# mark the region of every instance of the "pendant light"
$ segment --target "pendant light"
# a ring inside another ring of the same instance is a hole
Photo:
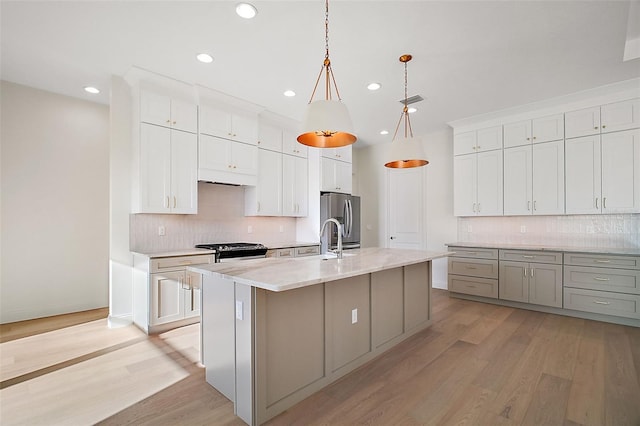
[[[346,106],[342,103],[333,72],[329,56],[328,37],[328,0],[325,0],[325,57],[308,105],[302,127],[302,133],[297,137],[297,141],[304,145],[321,148],[330,148],[346,146],[354,143],[357,138],[353,131],[351,119]],[[318,85],[324,73],[325,95],[324,99],[313,101]],[[337,99],[333,99],[332,82]]]
[[[428,164],[423,151],[421,140],[413,137],[407,104],[408,104],[407,87],[407,63],[413,58],[408,53],[399,57],[400,62],[404,63],[404,71],[405,81],[404,79],[405,95],[404,106],[392,140],[391,147],[389,154],[389,160],[385,163],[385,167],[390,168],[407,168],[420,167]],[[404,137],[396,139],[400,124],[404,122]]]

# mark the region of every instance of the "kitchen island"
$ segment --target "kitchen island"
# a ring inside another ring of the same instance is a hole
[[[320,256],[291,259],[262,259],[188,267],[192,272],[202,273],[202,320],[201,324],[203,360],[206,370],[206,381],[234,402],[236,414],[248,424],[257,425],[263,423],[431,324],[431,261],[450,253],[395,249],[369,248],[347,251],[342,260]]]

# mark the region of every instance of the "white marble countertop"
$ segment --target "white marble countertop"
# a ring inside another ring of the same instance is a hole
[[[236,282],[276,292],[289,290],[379,271],[423,262],[447,256],[451,253],[444,252],[398,249],[372,248],[349,250],[347,256],[340,260],[336,259],[323,260],[315,256],[288,259],[272,258],[249,260],[187,267],[188,270],[207,275],[216,275],[226,279],[232,279]]]
[[[629,255],[640,256],[640,248],[606,248],[584,247],[579,247],[544,245],[509,244],[503,243],[490,243],[468,242],[456,242],[454,243],[447,243],[446,246],[453,247],[484,248],[506,249],[521,250],[531,250],[552,251],[576,253],[600,254],[623,255]]]
[[[132,251],[133,254],[145,256],[151,258],[173,257],[180,256],[200,255],[215,254],[215,250],[202,249],[198,248],[192,248],[190,249],[176,250],[160,252],[145,253]]]
[[[311,242],[289,241],[277,241],[279,242],[263,243],[268,249],[294,248],[292,247],[318,246],[321,245],[319,241],[315,242]]]

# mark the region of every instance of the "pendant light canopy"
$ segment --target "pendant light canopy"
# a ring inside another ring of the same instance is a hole
[[[321,148],[333,148],[353,144],[357,138],[353,131],[351,119],[346,106],[342,103],[333,72],[329,56],[328,37],[328,0],[325,0],[325,57],[307,108],[302,127],[302,133],[297,137],[297,141],[304,145]],[[325,86],[325,99],[312,101],[323,73]],[[333,90],[338,99],[333,99]]]
[[[399,58],[400,62],[404,63],[405,73],[405,97],[403,110],[392,140],[391,147],[388,158],[390,159],[385,163],[385,167],[390,168],[405,168],[420,167],[428,164],[430,162],[425,159],[425,155],[422,148],[422,143],[420,139],[413,136],[408,110],[407,81],[407,64],[413,57],[406,53]],[[397,139],[398,130],[404,121],[404,137]]]

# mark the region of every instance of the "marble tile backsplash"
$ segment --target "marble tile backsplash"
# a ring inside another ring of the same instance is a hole
[[[458,242],[473,242],[542,245],[577,247],[612,248],[640,248],[640,214],[622,214],[618,215],[578,215],[554,216],[477,217],[458,218]]]
[[[198,183],[198,215],[142,214],[130,214],[130,250],[138,252],[150,253],[191,248],[200,243],[225,242],[258,242],[265,243],[281,241],[296,241],[296,219],[285,217],[244,217],[244,189],[240,187],[205,183]],[[158,230],[160,226],[164,226],[166,235],[160,236]]]

